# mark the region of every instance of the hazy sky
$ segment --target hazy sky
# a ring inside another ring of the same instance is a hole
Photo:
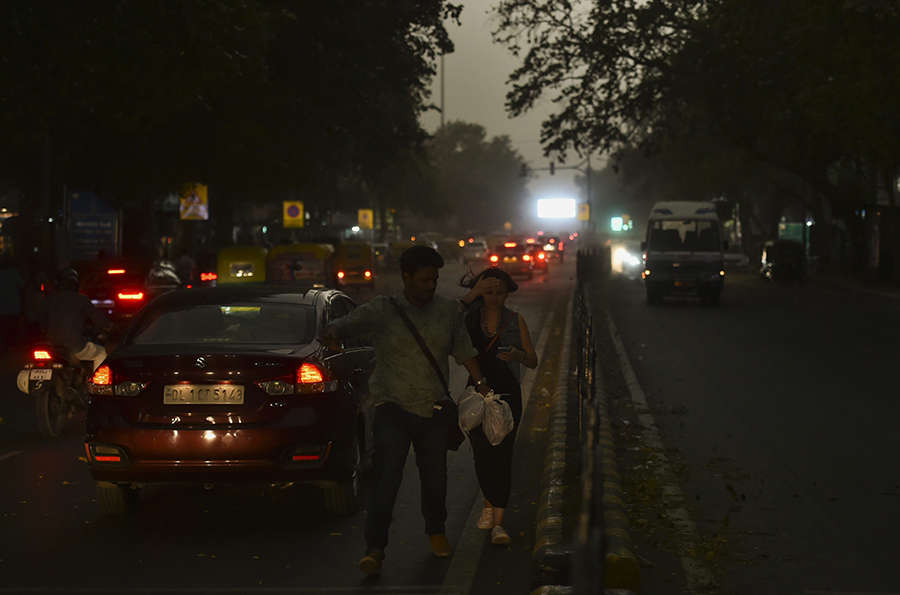
[[[489,137],[505,134],[510,137],[514,146],[532,167],[547,167],[550,160],[542,155],[540,143],[540,122],[551,110],[552,104],[548,99],[527,114],[514,119],[509,118],[504,107],[509,73],[517,66],[517,59],[503,46],[493,43],[491,33],[495,28],[497,17],[490,11],[496,2],[489,0],[465,0],[460,26],[448,22],[447,28],[455,45],[455,52],[445,57],[445,117],[447,121],[458,120],[477,123],[484,126]],[[547,172],[538,172],[529,187],[534,198],[557,196],[569,196],[577,198],[573,172],[559,172],[552,176]],[[422,120],[426,130],[433,131],[440,125],[440,115],[430,111]],[[440,72],[434,79],[432,100],[436,104],[440,104]],[[577,156],[569,155],[569,163],[577,164]]]

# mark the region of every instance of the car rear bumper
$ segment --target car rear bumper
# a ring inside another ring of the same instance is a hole
[[[645,280],[646,287],[656,291],[674,294],[679,293],[696,293],[714,291],[721,291],[724,286],[724,278],[718,276],[715,278],[701,277],[669,279],[649,279]]]
[[[285,427],[274,424],[264,424],[247,427],[168,428],[131,426],[106,427],[94,430],[87,435],[85,445],[93,479],[100,481],[139,483],[196,483],[200,482],[237,483],[276,481],[312,482],[321,481],[338,481],[351,475],[348,463],[357,428],[357,420],[349,416],[340,422],[320,425]],[[121,453],[118,461],[97,460],[97,447],[118,449]]]

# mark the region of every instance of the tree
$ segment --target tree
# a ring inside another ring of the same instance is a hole
[[[347,175],[372,179],[386,163],[426,139],[417,118],[426,105],[427,82],[434,73],[434,56],[453,49],[442,23],[459,15],[459,7],[444,0],[340,0],[324,3],[297,3],[284,0],[196,0],[176,3],[153,0],[102,0],[91,3],[40,3],[12,0],[0,8],[0,127],[4,140],[0,173],[36,196],[42,179],[45,195],[56,195],[63,185],[100,190],[113,197],[172,189],[187,180],[201,180],[244,196],[267,196],[273,191],[328,185]]]
[[[494,229],[500,227],[504,222],[520,218],[524,213],[524,201],[527,197],[526,180],[519,175],[524,162],[507,136],[498,136],[488,139],[485,128],[477,124],[455,121],[447,124],[436,132],[427,145],[427,153],[434,170],[435,199],[433,208],[443,209],[447,214],[454,213],[458,219],[458,225],[464,229]]]
[[[696,146],[694,168],[717,172],[724,154],[740,170],[764,172],[777,182],[792,178],[801,182],[797,197],[826,227],[834,202],[873,200],[872,187],[891,189],[900,167],[900,111],[896,110],[900,76],[900,41],[895,34],[900,24],[900,11],[896,4],[856,0],[796,1],[686,0],[614,0],[585,4],[550,0],[503,0],[497,10],[501,18],[496,37],[522,56],[521,65],[513,72],[506,106],[513,115],[531,108],[542,94],[550,93],[560,109],[543,123],[542,137],[547,151],[602,149],[620,157],[634,147],[655,154]],[[732,185],[729,176],[715,176],[722,193]]]

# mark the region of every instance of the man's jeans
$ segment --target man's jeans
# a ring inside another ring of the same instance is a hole
[[[400,406],[390,403],[384,403],[375,409],[373,425],[374,443],[374,476],[367,514],[365,534],[368,549],[384,549],[388,541],[388,533],[394,505],[402,480],[403,472],[410,444],[414,446],[421,486],[421,508],[425,521],[425,532],[429,535],[445,533],[447,476],[446,453],[446,430],[438,417],[423,418],[403,410]]]

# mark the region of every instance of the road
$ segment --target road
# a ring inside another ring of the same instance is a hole
[[[170,487],[145,489],[138,512],[122,519],[99,518],[92,481],[82,453],[83,422],[78,419],[60,441],[41,440],[36,434],[28,398],[15,390],[15,373],[22,355],[11,349],[2,355],[0,414],[0,573],[0,593],[65,591],[80,592],[181,592],[406,593],[458,592],[460,585],[475,592],[508,576],[511,592],[528,592],[529,578],[520,571],[529,558],[535,516],[529,493],[515,492],[506,523],[514,539],[505,557],[465,527],[478,491],[468,444],[449,456],[448,536],[452,544],[465,543],[449,561],[432,558],[419,511],[417,472],[411,455],[398,501],[383,575],[377,580],[364,580],[356,565],[364,549],[362,534],[365,512],[344,519],[324,514],[316,490],[305,488]],[[575,266],[568,264],[522,284],[519,292],[511,297],[508,304],[524,313],[536,342],[549,334],[550,315],[568,304]],[[456,284],[464,269],[450,263],[441,272],[439,292],[453,297],[463,292]],[[458,391],[464,381],[463,368],[452,365],[451,384]],[[381,290],[399,288],[397,275],[381,277]],[[526,387],[533,384],[533,373],[525,379]],[[539,472],[539,466],[524,464],[526,468]]]
[[[720,308],[703,307],[690,300],[676,300],[659,307],[647,307],[640,282],[614,279],[592,283],[589,290],[605,385],[617,430],[619,463],[629,493],[631,521],[646,593],[703,592],[689,561],[699,559],[717,580],[716,592],[752,595],[775,594],[900,594],[900,567],[896,560],[900,530],[900,467],[896,460],[900,447],[900,397],[896,382],[900,351],[900,300],[815,285],[781,287],[738,275],[729,279]],[[660,502],[661,488],[653,482],[661,458],[650,453],[637,415],[649,412],[659,429],[667,462],[696,531],[671,532],[672,503]],[[649,411],[637,410],[624,368],[632,367]],[[626,358],[617,353],[606,323],[607,312],[619,332]]]

